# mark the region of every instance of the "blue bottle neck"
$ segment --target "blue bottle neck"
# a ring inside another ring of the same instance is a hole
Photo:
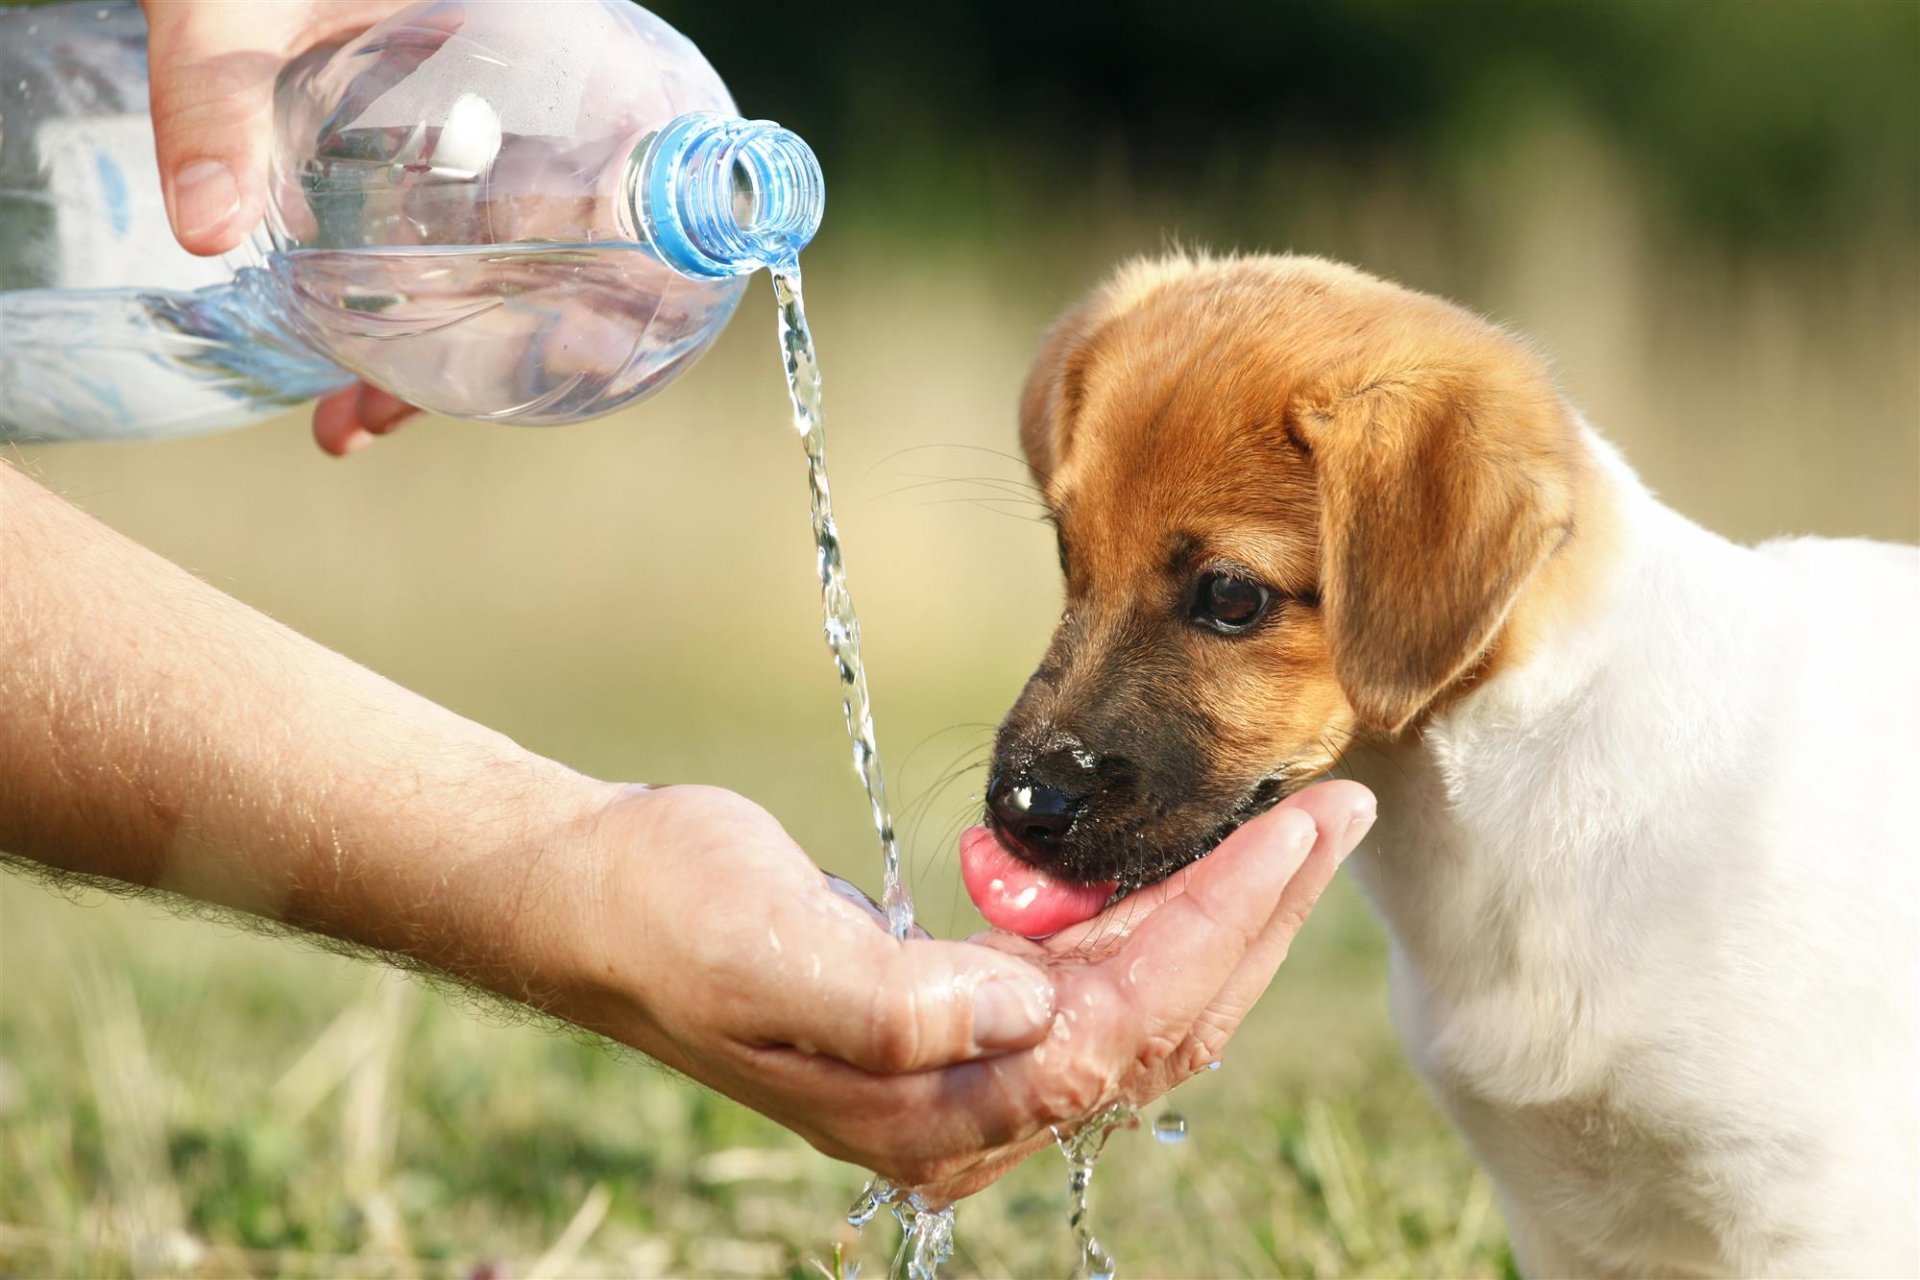
[[[725,278],[792,263],[816,232],[824,209],[824,182],[816,157],[797,135],[771,122],[742,120],[708,113],[690,113],[675,118],[639,145],[628,168],[629,216],[638,235],[671,269],[693,278]]]

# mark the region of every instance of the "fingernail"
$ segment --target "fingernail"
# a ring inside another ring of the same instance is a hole
[[[357,452],[371,445],[376,438],[373,434],[362,428],[356,428],[345,440],[340,451],[340,456],[347,456]]]
[[[989,1051],[1016,1048],[1030,1043],[1052,1020],[1052,989],[1032,980],[1015,977],[994,977],[975,988],[973,1003],[973,1040],[978,1050]]]
[[[1377,814],[1375,803],[1370,799],[1355,807],[1341,840],[1339,856],[1342,860],[1356,848],[1374,824]]]
[[[237,183],[232,172],[224,162],[203,158],[186,165],[176,173],[174,184],[174,207],[180,234],[185,237],[199,236],[215,230],[233,216],[238,209],[240,201]]]

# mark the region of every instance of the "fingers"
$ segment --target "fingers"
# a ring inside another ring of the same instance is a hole
[[[346,388],[323,397],[315,406],[311,425],[314,438],[323,451],[333,456],[342,457],[372,442],[373,436],[359,425],[357,408],[358,386]]]
[[[1096,963],[1065,964],[1056,970],[1063,1019],[1073,1034],[1048,1041],[1045,1061],[1038,1053],[993,1064],[1012,1097],[1024,1100],[1034,1117],[1051,1122],[1085,1115],[1119,1095],[1139,1100],[1156,1094],[1202,1065],[1201,1053],[1215,1053],[1277,968],[1298,924],[1326,879],[1315,874],[1293,899],[1288,897],[1312,850],[1324,841],[1333,850],[1348,838],[1352,810],[1367,793],[1358,787],[1304,797],[1252,820],[1191,868],[1179,887],[1135,925],[1126,943]]]
[[[1182,892],[1170,898],[1137,926],[1124,948],[1102,966],[1112,970],[1127,1002],[1138,1010],[1146,1041],[1169,1037],[1178,1044],[1201,1011],[1212,1001],[1250,948],[1263,937],[1288,885],[1305,860],[1319,833],[1313,816],[1296,806],[1279,807],[1248,822],[1192,868]]]
[[[377,387],[362,383],[358,400],[358,412],[361,425],[377,436],[385,434],[400,423],[418,412],[416,407]]]
[[[753,1051],[708,1082],[796,1132],[828,1156],[872,1169],[900,1186],[940,1186],[945,1195],[954,1179],[972,1178],[970,1190],[993,1180],[1008,1164],[1049,1139],[1045,1122],[1026,1099],[1012,1094],[995,1074],[996,1065],[1025,1058],[990,1058],[935,1070],[893,1075],[874,1074],[826,1056],[781,1048]]]
[[[313,416],[313,435],[323,451],[333,456],[344,456],[365,447],[377,436],[385,434],[418,411],[415,407],[384,391],[366,384],[356,384],[322,398],[316,405]]]
[[[1376,815],[1376,801],[1371,792],[1357,782],[1335,779],[1312,786],[1289,798],[1289,805],[1314,818],[1317,836],[1304,864],[1287,885],[1278,908],[1254,950],[1278,945],[1271,962],[1276,968],[1295,935],[1344,860],[1371,829]]]
[[[1276,910],[1213,1000],[1195,1020],[1187,1038],[1173,1056],[1163,1087],[1169,1087],[1219,1058],[1229,1038],[1274,977],[1288,953],[1295,936],[1341,864],[1371,828],[1376,811],[1373,795],[1355,782],[1339,781],[1320,784],[1293,798],[1300,810],[1314,817],[1317,835],[1304,863],[1287,884]]]
[[[167,1],[148,4],[150,93],[158,159],[169,217],[179,243],[196,254],[213,255],[232,249],[259,223],[263,208],[274,80],[282,64],[277,40],[264,41],[254,6],[190,4]],[[280,17],[274,6],[261,6],[266,26],[276,26]]]
[[[879,1075],[909,1073],[1030,1047],[1043,1039],[1053,1018],[1053,984],[1040,968],[1010,955],[965,943],[929,940],[900,943],[862,922],[854,944],[818,956],[819,963],[793,966],[755,995],[746,1022],[764,1042],[795,1046]],[[817,938],[803,944],[810,948],[821,946]]]
[[[1167,878],[1126,896],[1092,919],[1052,937],[1046,944],[1057,955],[1090,949],[1099,950],[1126,937],[1164,903],[1184,893],[1189,880],[1217,853],[1183,868]],[[1314,819],[1320,840],[1343,835],[1353,807],[1364,803],[1371,814],[1372,796],[1365,788],[1348,780],[1318,782],[1281,800],[1272,811],[1292,810],[1306,813]]]

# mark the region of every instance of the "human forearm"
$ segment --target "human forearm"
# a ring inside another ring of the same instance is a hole
[[[605,789],[413,694],[273,622],[122,538],[0,464],[0,849],[55,867],[159,888],[416,958],[517,996],[531,995],[527,953],[576,936],[581,879],[546,864],[584,842],[550,837],[592,818]]]

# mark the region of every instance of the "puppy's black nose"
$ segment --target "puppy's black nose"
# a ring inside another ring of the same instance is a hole
[[[1044,856],[1055,851],[1071,824],[1078,808],[1077,802],[1063,791],[1035,782],[997,779],[989,792],[989,805],[1003,835],[1032,854]]]
[[[1041,757],[1030,769],[1019,774],[999,774],[989,784],[988,805],[1002,834],[1035,856],[1042,857],[1055,853],[1092,789],[1092,770],[1073,755],[1063,752]]]

